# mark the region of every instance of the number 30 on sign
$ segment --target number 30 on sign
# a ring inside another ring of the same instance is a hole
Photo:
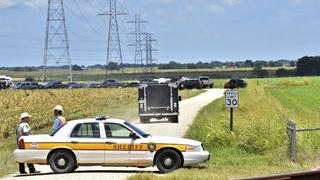
[[[239,91],[229,90],[227,90],[226,93],[226,108],[238,108],[239,106]]]

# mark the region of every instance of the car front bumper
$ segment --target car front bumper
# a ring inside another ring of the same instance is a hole
[[[49,153],[49,150],[29,150],[21,149],[17,149],[13,152],[14,160],[15,161],[20,163],[24,163],[41,164],[47,164],[47,157]]]
[[[208,151],[202,151],[200,152],[184,152],[182,153],[184,158],[184,164],[182,165],[186,166],[194,164],[197,164],[211,160],[210,159],[210,155]]]

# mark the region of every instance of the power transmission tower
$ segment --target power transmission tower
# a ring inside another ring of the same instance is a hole
[[[134,24],[134,29],[135,31],[129,34],[136,36],[135,37],[135,44],[128,45],[130,46],[134,46],[135,50],[134,68],[134,74],[136,73],[136,69],[138,64],[144,64],[143,61],[144,60],[143,55],[143,47],[142,49],[143,44],[142,39],[143,41],[142,35],[146,33],[141,32],[141,24],[144,23],[149,23],[146,21],[141,20],[141,15],[137,14],[136,15],[134,20],[127,22],[130,24]]]
[[[69,41],[67,32],[66,21],[65,17],[63,0],[48,0],[47,22],[46,29],[45,48],[44,52],[43,69],[43,80],[46,81],[48,77],[47,70],[48,63],[54,62],[58,65],[63,64],[67,64],[69,67],[69,80],[71,81],[73,80],[72,73],[72,69],[71,58],[69,52]]]
[[[145,50],[146,54],[145,61],[145,68],[144,73],[147,78],[152,78],[152,74],[154,73],[154,64],[156,61],[156,59],[153,59],[153,52],[158,50],[153,48],[153,42],[157,41],[154,39],[152,39],[152,34],[148,33],[145,33]]]
[[[117,16],[122,15],[126,15],[123,13],[121,13],[117,11],[117,0],[109,0],[109,12],[103,13],[98,15],[105,15],[109,16],[109,22],[107,50],[106,69],[106,80],[108,80],[108,66],[110,62],[114,62],[118,64],[122,70],[122,73],[124,73],[123,64],[122,54],[121,43],[120,39],[118,21]]]

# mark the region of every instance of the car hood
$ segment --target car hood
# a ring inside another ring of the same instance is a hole
[[[192,145],[196,146],[197,145],[201,145],[201,142],[194,140],[183,138],[170,137],[160,136],[153,136],[144,139],[148,142],[146,143],[153,143],[170,144],[179,144],[188,145]]]

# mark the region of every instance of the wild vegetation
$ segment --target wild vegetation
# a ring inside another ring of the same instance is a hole
[[[16,125],[19,121],[19,115],[23,112],[28,112],[32,115],[31,126],[34,134],[50,132],[53,118],[52,110],[56,104],[60,104],[64,106],[65,113],[64,116],[69,120],[81,118],[94,118],[97,114],[104,115],[108,115],[112,117],[126,119],[132,121],[138,120],[137,103],[137,89],[130,88],[126,89],[90,89],[62,90],[43,90],[25,91],[21,90],[0,91],[0,107],[1,111],[0,122],[0,173],[0,177],[1,177],[7,174],[16,172],[17,164],[13,162],[12,153],[16,146],[14,134]],[[180,91],[183,100],[197,95],[204,91],[198,90],[189,90],[187,91]]]
[[[289,158],[288,150],[289,146],[287,123],[289,118],[293,119],[297,124],[298,128],[304,127],[320,127],[319,117],[320,119],[320,93],[319,89],[320,85],[320,78],[316,77],[308,78],[257,79],[248,80],[249,87],[241,90],[240,101],[240,108],[235,110],[235,120],[234,131],[230,133],[229,126],[229,110],[225,109],[224,98],[210,104],[199,113],[186,135],[186,137],[202,141],[207,149],[211,152],[212,157],[210,161],[201,165],[190,168],[183,168],[164,177],[153,174],[142,174],[128,178],[130,179],[227,179],[248,177],[266,175],[310,169],[320,165],[319,155],[320,147],[320,132],[300,132],[297,134],[298,150],[298,156],[297,163],[290,163]]]

